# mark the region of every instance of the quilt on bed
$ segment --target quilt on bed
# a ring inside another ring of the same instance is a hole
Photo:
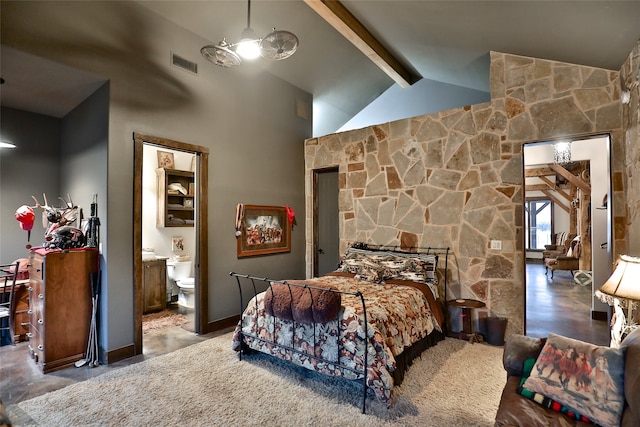
[[[364,331],[362,305],[359,297],[347,294],[342,295],[342,306],[336,319],[325,323],[296,323],[267,315],[264,307],[265,291],[250,301],[234,334],[232,346],[234,350],[240,351],[241,326],[245,342],[252,349],[275,356],[311,370],[349,379],[360,379],[364,360],[364,348],[363,344]],[[396,369],[395,357],[414,343],[430,334],[434,330],[443,331],[424,291],[416,287],[385,283],[380,284],[338,275],[330,275],[301,281],[292,281],[318,287],[330,288],[346,292],[362,292],[365,299],[368,328],[367,384],[383,402],[390,404],[394,384],[391,373]],[[335,361],[340,347],[339,363],[347,368],[331,363]],[[246,335],[252,335],[277,344],[265,342]],[[323,362],[307,355],[312,354],[327,361]],[[288,349],[292,348],[302,353]]]

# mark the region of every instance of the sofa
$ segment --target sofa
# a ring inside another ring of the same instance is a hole
[[[583,417],[578,417],[563,405],[561,399],[553,400],[536,393],[537,397],[533,399],[522,391],[528,384],[528,378],[521,387],[521,381],[526,372],[525,361],[536,360],[531,376],[541,366],[542,354],[553,347],[550,339],[558,337],[550,334],[548,338],[536,338],[513,334],[508,337],[505,343],[503,357],[503,365],[507,374],[507,380],[495,419],[495,426],[554,426],[562,427],[594,425]],[[618,388],[622,396],[618,396],[619,416],[615,422],[601,424],[606,425],[619,425],[623,427],[640,427],[640,327],[628,335],[623,341],[619,349],[611,349],[607,347],[597,347],[598,351],[620,354],[621,361]],[[588,405],[592,410],[604,407],[615,398],[610,395],[595,393],[598,389],[597,376],[591,375],[594,380],[588,386],[582,385],[586,393],[595,395],[596,399]],[[562,386],[559,390],[566,390],[568,395],[576,394],[574,381],[579,381],[577,376],[566,381],[559,381]],[[561,337],[566,342],[574,342],[588,346],[593,345]],[[550,367],[542,373],[552,378]]]

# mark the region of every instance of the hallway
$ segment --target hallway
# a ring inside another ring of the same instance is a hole
[[[609,323],[605,320],[591,320],[591,287],[578,285],[574,282],[571,273],[567,271],[556,271],[553,281],[549,275],[545,275],[544,265],[540,262],[527,261],[526,268],[526,335],[537,337],[547,336],[550,332],[581,340],[595,344],[609,346]]]

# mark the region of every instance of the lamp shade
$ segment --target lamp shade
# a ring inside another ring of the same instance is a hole
[[[613,273],[601,288],[595,294],[604,302],[613,305],[615,299],[619,300],[622,306],[626,306],[629,301],[640,301],[640,258],[623,255],[621,255],[616,268]]]

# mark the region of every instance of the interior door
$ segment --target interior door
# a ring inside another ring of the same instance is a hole
[[[338,196],[339,192],[338,179],[338,169],[316,171],[316,204],[315,208],[317,215],[317,233],[314,275],[318,276],[335,270],[339,260],[339,217]]]

